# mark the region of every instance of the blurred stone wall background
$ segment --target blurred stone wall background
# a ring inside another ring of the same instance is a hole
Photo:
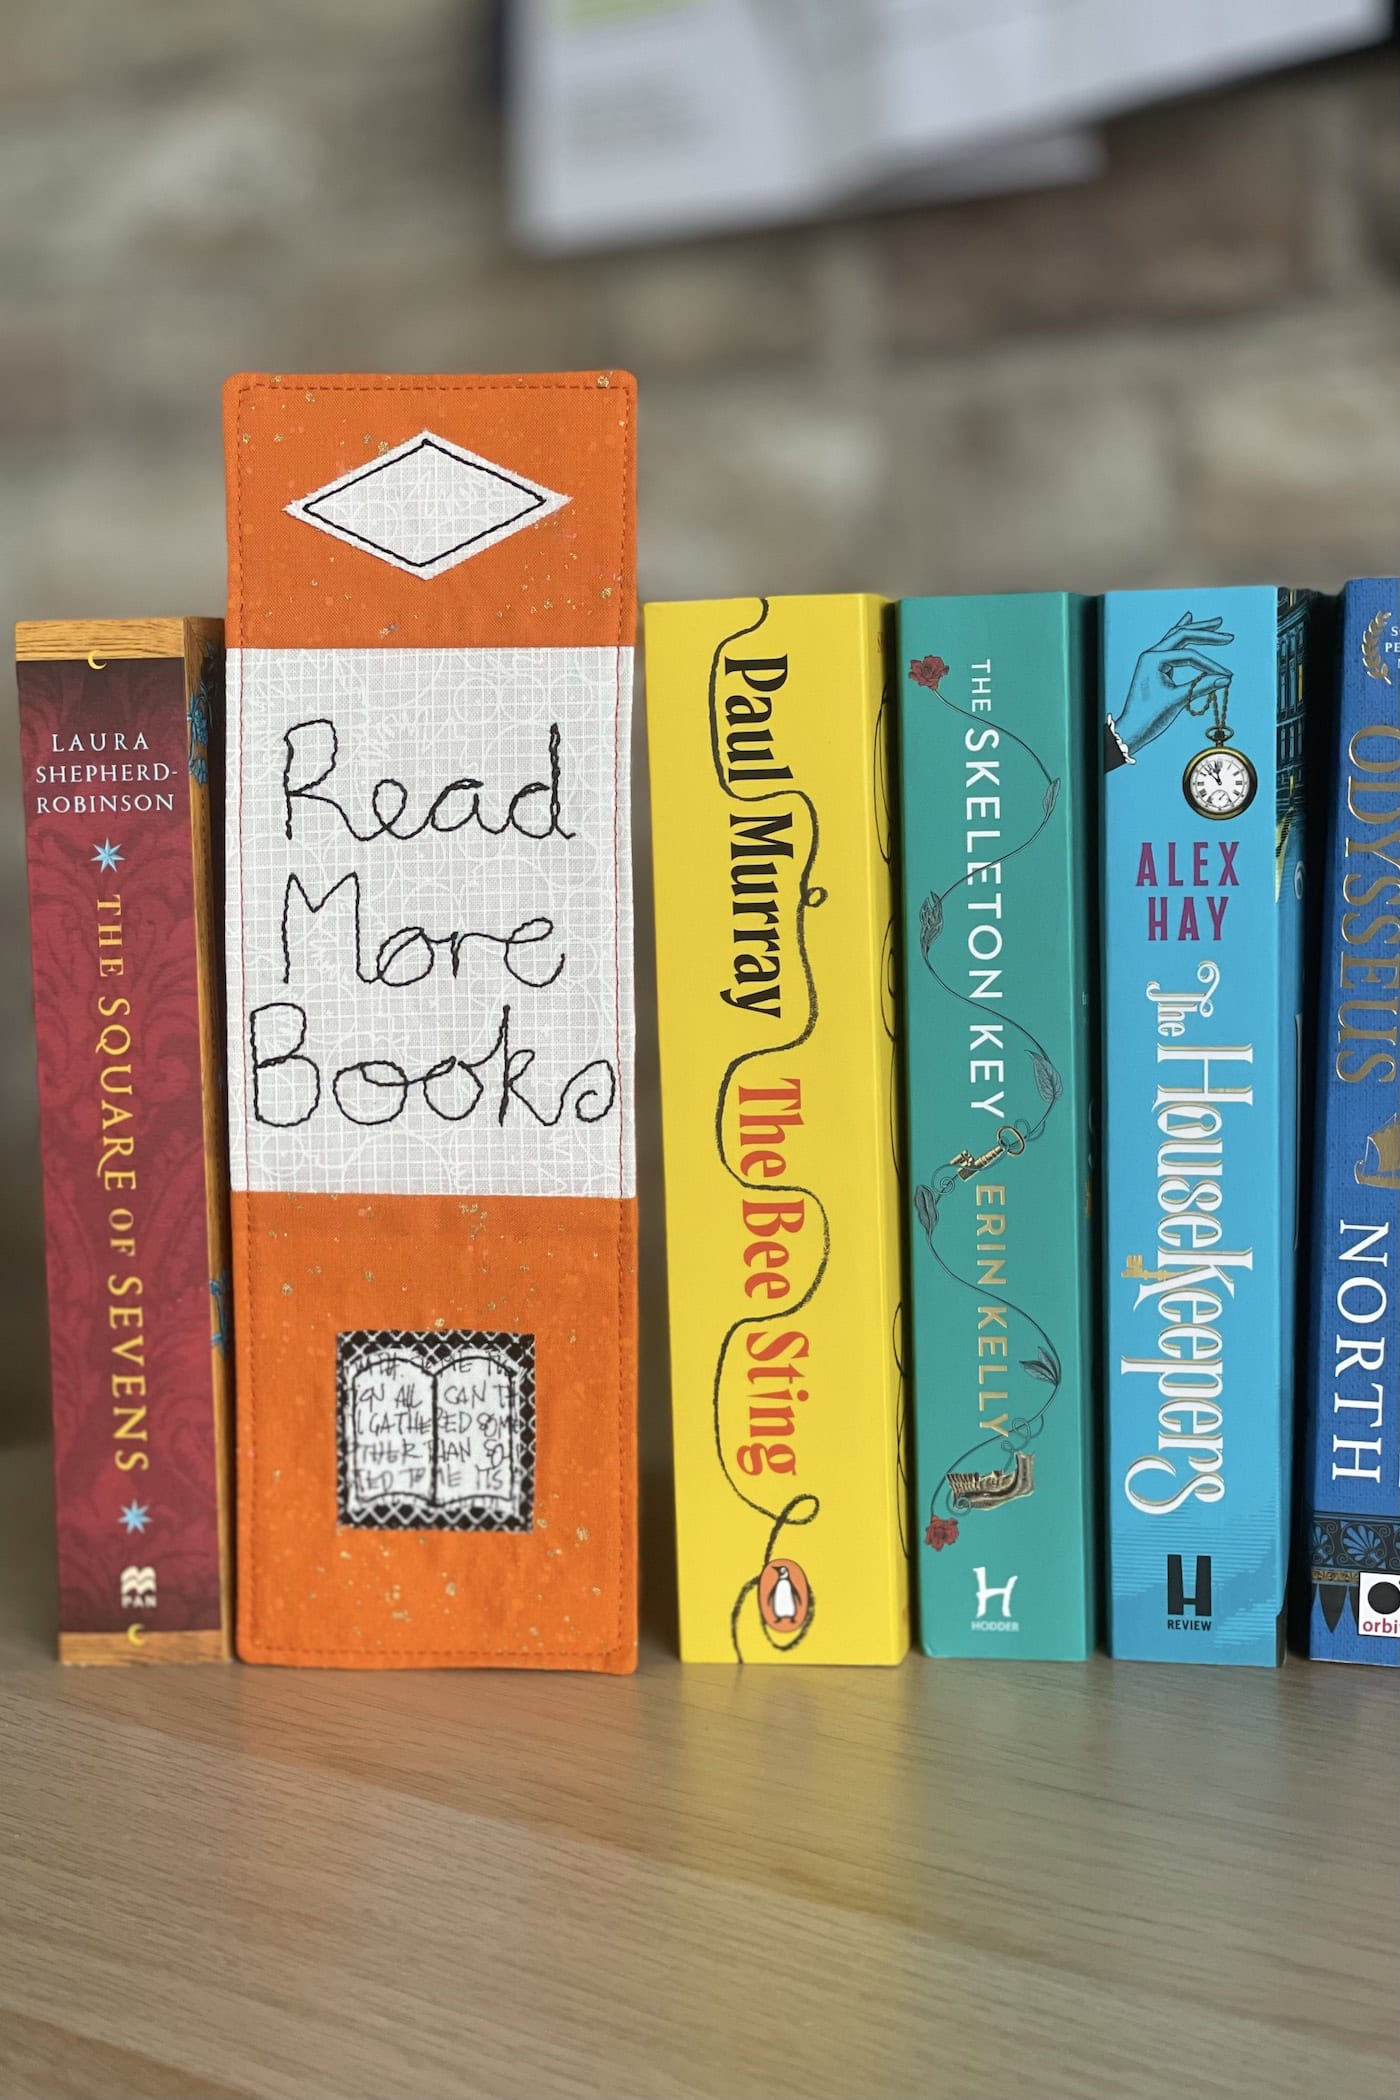
[[[533,263],[507,245],[476,0],[246,0],[221,8],[163,0],[4,0],[0,25],[0,625],[16,618],[220,610],[225,586],[218,388],[236,368],[461,370],[626,365],[641,379],[641,584],[651,597],[765,590],[1098,588],[1212,578],[1338,582],[1400,560],[1400,137],[1395,54],[1376,52],[1123,120],[1109,129],[1110,173],[1087,188],[598,259]],[[30,1432],[44,1418],[42,1284],[21,825],[12,705],[0,710],[0,1174],[0,1315],[8,1344],[0,1436]],[[647,1449],[663,1446],[657,1148],[642,934]]]

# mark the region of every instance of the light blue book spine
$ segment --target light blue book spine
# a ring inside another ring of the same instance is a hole
[[[919,1639],[929,1655],[1080,1659],[1096,1639],[1096,1291],[1090,1196],[1090,1109],[1097,991],[1092,919],[1098,720],[1085,663],[1090,610],[1081,598],[1040,595],[905,600],[898,612],[914,1435]]]
[[[1313,596],[1270,587],[1110,594],[1103,604],[1104,765],[1103,862],[1106,1336],[1110,1645],[1117,1657],[1273,1665],[1280,1660],[1289,1532],[1295,1342],[1303,893],[1303,715]]]
[[[1342,608],[1337,712],[1328,725],[1322,853],[1322,913],[1311,1249],[1310,1408],[1306,1452],[1309,1653],[1316,1659],[1400,1665],[1400,583],[1367,578],[1347,585]]]

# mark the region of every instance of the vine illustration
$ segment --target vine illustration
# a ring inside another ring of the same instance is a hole
[[[902,1215],[904,1199],[905,1173],[898,1018],[900,1009],[900,947],[894,910],[885,927],[880,965],[881,1020],[888,1048],[888,1140],[891,1166]],[[873,739],[871,793],[876,822],[877,849],[895,893],[898,887],[894,842],[895,822],[891,806],[890,725],[894,711],[893,668],[887,660]],[[909,1392],[905,1360],[905,1308],[902,1296],[894,1309],[890,1338],[895,1394],[895,1455],[898,1531],[901,1552],[908,1561],[911,1544],[912,1499],[909,1476]]]
[[[827,892],[812,881],[820,844],[820,825],[816,807],[808,793],[795,787],[740,797],[726,779],[721,751],[716,692],[721,660],[734,643],[758,631],[767,622],[770,601],[761,597],[758,618],[721,639],[713,651],[708,686],[711,755],[717,781],[727,797],[748,807],[792,797],[805,807],[811,826],[810,844],[797,880],[794,944],[807,995],[807,1018],[797,1034],[784,1042],[740,1052],[726,1065],[717,1093],[714,1125],[717,1154],[726,1173],[745,1191],[753,1188],[728,1158],[724,1134],[725,1107],[737,1075],[754,1057],[769,1057],[795,1050],[812,1036],[818,1017],[818,997],[806,941],[806,913],[825,902]],[[717,1457],[725,1479],[740,1501],[771,1524],[760,1570],[742,1585],[730,1613],[730,1633],[736,1661],[743,1662],[739,1625],[745,1604],[759,1592],[764,1570],[774,1558],[783,1531],[815,1523],[820,1511],[820,1499],[810,1492],[798,1493],[775,1511],[746,1491],[732,1473],[725,1453],[721,1419],[723,1379],[728,1354],[736,1336],[747,1326],[794,1315],[813,1300],[830,1262],[830,1215],[816,1193],[801,1183],[764,1183],[766,1195],[799,1195],[812,1206],[820,1222],[821,1250],[810,1284],[800,1298],[769,1314],[749,1314],[731,1323],[720,1342],[712,1383],[712,1426]],[[768,1644],[783,1653],[796,1648],[806,1638],[816,1617],[817,1597],[809,1584],[804,1621],[794,1633],[780,1639],[760,1611],[759,1622]]]
[[[1003,1011],[1001,1021],[1020,1038],[1038,1101],[1037,1113],[1010,1118],[998,1127],[996,1144],[977,1158],[968,1150],[954,1156],[931,1183],[921,1183],[914,1190],[914,1211],[932,1256],[949,1280],[984,1304],[997,1305],[1026,1323],[1038,1339],[1032,1355],[1018,1359],[1021,1371],[1047,1389],[1038,1406],[979,1439],[946,1467],[932,1493],[925,1543],[937,1551],[958,1540],[958,1517],[973,1508],[990,1507],[1032,1491],[1032,1462],[1028,1451],[1040,1434],[1063,1377],[1060,1356],[1049,1333],[1024,1306],[960,1273],[944,1257],[935,1239],[942,1209],[954,1190],[998,1157],[1019,1157],[1042,1136],[1063,1093],[1063,1079],[1045,1047],[1026,1023]],[[974,878],[970,869],[944,889],[927,893],[919,911],[919,945],[924,965],[944,993],[971,1012],[985,1016],[985,1006],[947,981],[933,956],[945,928],[947,902]],[[1062,786],[1029,743],[999,722],[998,735],[1026,752],[1045,782],[1039,819],[1023,839],[981,866],[1000,869],[1028,850],[1051,822]],[[954,715],[971,724],[976,718],[941,691],[949,666],[938,656],[913,660],[908,675]]]

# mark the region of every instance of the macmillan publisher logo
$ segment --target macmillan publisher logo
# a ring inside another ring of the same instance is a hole
[[[1371,1574],[1360,1577],[1357,1611],[1358,1628],[1362,1635],[1400,1639],[1400,1582],[1392,1576]]]
[[[1173,1553],[1167,1556],[1166,1570],[1167,1624],[1170,1630],[1210,1631],[1212,1607],[1212,1579],[1210,1555],[1196,1555],[1191,1576],[1193,1587],[1189,1593],[1186,1588],[1187,1570],[1183,1555]]]

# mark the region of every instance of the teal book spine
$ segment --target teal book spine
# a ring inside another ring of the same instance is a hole
[[[1303,986],[1305,707],[1327,607],[1308,592],[1251,587],[1112,593],[1104,600],[1103,643],[1106,1390],[1111,1652],[1129,1659],[1273,1665],[1282,1659],[1292,1466]]]
[[[907,599],[898,610],[912,1365],[920,1644],[930,1656],[1083,1659],[1096,1642],[1096,1263],[1091,1212],[1091,1114],[1097,983],[1093,904],[1097,770],[1088,602],[1068,594]]]

